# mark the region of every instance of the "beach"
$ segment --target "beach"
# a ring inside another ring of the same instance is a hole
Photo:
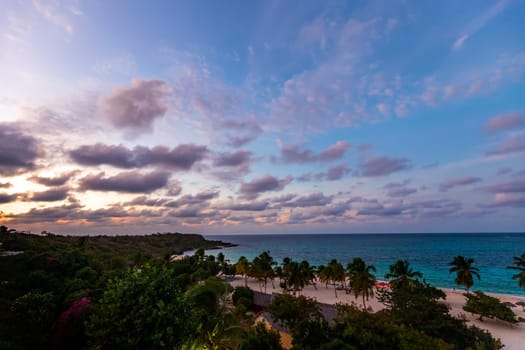
[[[525,323],[522,322],[514,325],[502,321],[484,318],[483,322],[478,320],[477,315],[473,315],[464,311],[462,307],[466,304],[466,299],[461,291],[457,290],[442,288],[446,295],[446,299],[444,303],[449,306],[451,314],[455,316],[465,315],[469,325],[474,325],[480,328],[488,331],[496,338],[500,338],[506,350],[525,350]],[[346,294],[344,290],[337,290],[337,298],[335,295],[333,286],[326,287],[321,283],[317,283],[317,290],[311,285],[306,286],[302,291],[302,295],[312,298],[321,303],[329,304],[346,303],[355,304],[362,308],[362,301],[361,297],[356,299],[353,294]],[[491,293],[486,294],[499,298],[501,302],[508,302],[515,303],[519,301],[525,301],[525,297]],[[376,298],[370,298],[366,304],[375,312],[385,308]],[[278,280],[274,280],[275,288],[273,287],[271,282],[267,282],[266,293],[269,294],[282,292],[278,285]],[[248,278],[248,286],[255,291],[264,292],[264,287],[261,288],[260,283],[254,279]],[[236,275],[235,279],[230,282],[232,286],[244,286],[245,282],[244,278]],[[525,318],[525,313],[520,306],[511,308],[517,317],[521,317]]]

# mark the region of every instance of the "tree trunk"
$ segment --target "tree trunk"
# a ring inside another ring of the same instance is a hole
[[[363,304],[363,308],[366,309],[365,298],[365,294],[362,295]]]
[[[245,273],[245,287],[247,287],[247,277],[248,277]]]
[[[337,299],[337,293],[336,286],[334,283],[334,290],[335,296]]]

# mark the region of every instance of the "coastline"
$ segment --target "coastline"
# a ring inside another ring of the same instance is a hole
[[[446,293],[446,300],[442,301],[449,307],[451,314],[457,317],[464,315],[469,325],[474,325],[480,328],[489,331],[495,338],[500,338],[506,350],[523,350],[523,344],[525,344],[525,323],[523,322],[513,325],[502,321],[491,319],[484,319],[484,321],[478,321],[477,316],[466,312],[461,308],[465,305],[466,300],[461,290],[454,290],[446,288],[439,288]],[[334,305],[338,303],[350,303],[362,307],[362,303],[361,298],[355,298],[353,294],[347,294],[343,291],[337,291],[337,299],[335,296],[334,289],[331,285],[326,289],[324,284],[318,284],[316,290],[311,284],[303,289],[302,295],[315,299],[319,303]],[[252,289],[269,295],[282,292],[275,282],[275,288],[272,287],[272,283],[268,282],[266,293],[264,292],[264,288],[255,279],[248,278],[248,286]],[[502,302],[508,301],[514,303],[521,301],[525,301],[525,297],[494,293],[485,293],[498,298]],[[386,307],[375,298],[370,298],[367,302],[367,307],[370,306],[374,313]],[[229,282],[232,286],[244,286],[244,278],[236,274],[234,279]],[[525,311],[520,307],[515,307],[511,309],[517,316],[525,318]]]

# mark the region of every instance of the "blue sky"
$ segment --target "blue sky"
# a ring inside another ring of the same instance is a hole
[[[160,2],[111,1],[33,1],[6,1],[0,19],[0,222],[24,230],[70,233],[137,233],[171,231],[214,233],[523,231],[525,227],[525,41],[525,2],[515,0],[467,1],[351,1],[251,2],[173,1]]]

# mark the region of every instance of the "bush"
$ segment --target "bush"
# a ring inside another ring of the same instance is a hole
[[[235,306],[237,306],[240,301],[242,300],[242,304],[247,308],[251,308],[254,304],[254,292],[248,287],[236,287],[232,295],[232,300]]]

